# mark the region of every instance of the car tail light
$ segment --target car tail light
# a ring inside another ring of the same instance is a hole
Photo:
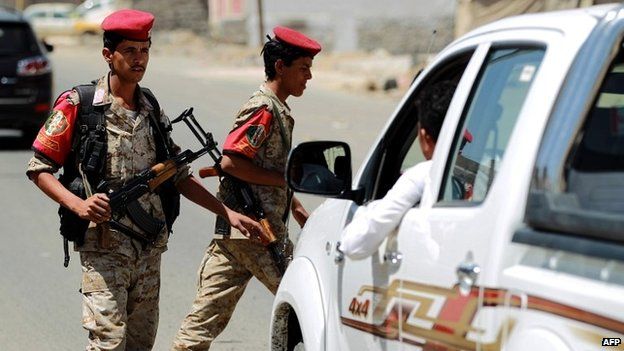
[[[43,56],[35,56],[18,61],[17,72],[17,76],[32,76],[41,75],[47,73],[51,71],[51,66],[49,60]]]

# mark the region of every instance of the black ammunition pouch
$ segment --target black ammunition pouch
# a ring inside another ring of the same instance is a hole
[[[225,219],[220,216],[217,216],[215,224],[215,234],[217,234],[225,236],[230,236],[231,234],[231,227]]]
[[[64,172],[59,178],[60,183],[75,195],[85,200],[87,196],[83,181],[78,169],[82,166],[83,171],[92,186],[100,180],[104,172],[107,144],[104,112],[102,107],[95,108],[92,103],[96,86],[92,84],[76,86],[74,90],[78,92],[81,103],[74,133],[71,152],[64,167]],[[79,246],[83,244],[86,231],[90,222],[83,219],[65,207],[60,206],[58,212],[60,219],[60,232],[64,239],[75,243]]]
[[[242,206],[238,202],[235,194],[236,190],[231,178],[228,176],[223,176],[220,181],[220,185],[224,191],[222,193],[226,194],[225,198],[222,201],[224,205],[233,210],[240,213],[244,213]],[[215,234],[226,236],[231,236],[231,227],[227,221],[223,218],[221,216],[217,216],[215,223]]]
[[[88,125],[82,125],[80,132],[80,147],[78,151],[81,159],[83,170],[86,174],[100,175],[104,173],[105,161],[107,150],[107,143],[106,132],[103,122],[102,124]],[[97,118],[103,118],[103,111],[101,116]]]
[[[84,243],[85,234],[89,224],[89,221],[82,219],[72,211],[60,205],[58,212],[60,219],[60,233],[68,241],[74,242],[79,246]],[[59,179],[61,183],[71,192],[75,195],[83,199],[87,198],[86,197],[84,186],[80,176],[70,179],[63,174]]]

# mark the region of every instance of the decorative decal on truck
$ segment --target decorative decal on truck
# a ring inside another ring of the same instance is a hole
[[[477,350],[477,344],[475,336],[482,335],[485,331],[472,326],[480,304],[479,287],[474,287],[465,295],[460,294],[457,284],[450,289],[402,280],[395,280],[385,289],[364,285],[353,299],[349,310],[354,318],[341,317],[343,324],[384,338],[398,340],[400,336],[403,342],[419,346],[426,350]],[[526,308],[546,312],[593,325],[619,333],[624,334],[624,323],[599,315],[538,297],[528,296],[525,302]],[[504,289],[483,288],[482,305],[486,307],[505,306],[506,296],[510,307],[519,308],[523,302],[520,297],[510,293]],[[479,345],[482,350],[498,350],[501,346],[503,327],[500,327],[493,342]],[[368,315],[368,304],[365,314],[362,301],[367,301],[375,300],[372,321],[365,320]],[[513,321],[507,320],[502,323],[510,333],[513,328]],[[403,334],[399,334],[401,324]]]

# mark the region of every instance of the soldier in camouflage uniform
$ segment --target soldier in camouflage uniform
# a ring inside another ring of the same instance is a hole
[[[322,49],[317,42],[294,30],[277,26],[274,30],[275,36],[264,45],[263,54],[267,80],[240,110],[235,118],[234,127],[226,139],[223,149],[222,170],[239,179],[249,183],[256,198],[260,203],[277,237],[286,244],[286,250],[292,253],[292,244],[289,239],[285,220],[290,210],[300,226],[304,225],[308,215],[299,201],[290,195],[286,186],[284,173],[294,124],[286,99],[290,96],[302,96],[308,80],[312,78],[311,69],[313,57]],[[213,341],[225,328],[249,280],[254,276],[275,295],[281,276],[267,249],[254,240],[249,240],[237,230],[218,220],[216,226],[215,238],[209,246],[199,269],[199,284],[195,300],[174,341],[173,350],[207,350]],[[217,196],[229,206],[236,209],[240,206],[226,184],[221,183]]]
[[[152,244],[142,243],[105,225],[111,215],[108,197],[100,193],[93,194],[93,185],[85,174],[80,175],[85,185],[87,198],[79,198],[53,176],[62,166],[66,174],[75,165],[77,156],[72,152],[72,143],[76,136],[81,105],[88,104],[102,108],[107,143],[102,178],[115,186],[120,186],[139,172],[156,163],[158,141],[153,132],[156,127],[150,118],[158,118],[163,125],[169,124],[168,118],[161,110],[157,111],[138,84],[144,74],[149,58],[150,39],[148,35],[154,20],[152,14],[131,10],[122,10],[109,15],[101,25],[105,32],[103,55],[112,71],[97,81],[92,101],[81,101],[76,90],[65,92],[55,103],[54,110],[33,144],[35,155],[29,162],[27,176],[51,198],[83,219],[90,222],[82,243],[74,246],[80,253],[82,272],[83,327],[89,332],[88,350],[151,350],[155,339],[158,323],[161,255],[167,248],[168,235],[171,228],[164,227]],[[262,230],[256,222],[229,209],[216,199],[191,174],[187,167],[179,170],[174,179],[177,190],[192,201],[220,215],[234,227],[243,232]],[[149,215],[161,220],[165,219],[161,198],[152,192],[139,198],[139,204]],[[141,231],[129,218],[125,217],[119,221],[137,231]],[[180,152],[167,133],[166,137],[174,153]]]

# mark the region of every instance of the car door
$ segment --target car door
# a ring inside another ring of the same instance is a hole
[[[499,349],[501,338],[500,329],[492,327],[495,318],[481,310],[486,292],[482,282],[497,258],[493,243],[497,234],[496,213],[507,200],[502,192],[489,196],[503,162],[507,146],[526,99],[537,76],[545,54],[545,44],[516,41],[510,43],[481,43],[475,55],[483,57],[475,79],[462,81],[458,89],[463,95],[456,97],[451,105],[443,128],[435,150],[429,181],[419,206],[408,211],[399,227],[396,247],[385,255],[401,255],[402,259],[398,264],[392,282],[400,291],[401,338],[404,350],[436,349],[453,350]]]
[[[397,350],[401,348],[400,327],[399,282],[396,276],[397,264],[402,257],[392,256],[396,242],[396,234],[384,242],[377,252],[365,259],[355,260],[344,258],[338,260],[337,290],[336,297],[341,323],[337,332],[341,350]],[[465,81],[467,85],[476,75],[477,70],[469,67],[479,68],[483,56],[474,56],[475,47],[468,47],[442,55],[431,69],[419,76],[416,84],[412,89],[408,100],[399,111],[365,167],[369,169],[378,169],[377,176],[368,176],[365,170],[360,185],[369,190],[368,199],[381,199],[400,174],[401,170],[396,162],[386,160],[405,158],[415,162],[422,159],[422,155],[408,148],[415,139],[417,118],[413,101],[424,87],[442,80]],[[357,208],[356,204],[352,204],[347,223]]]

